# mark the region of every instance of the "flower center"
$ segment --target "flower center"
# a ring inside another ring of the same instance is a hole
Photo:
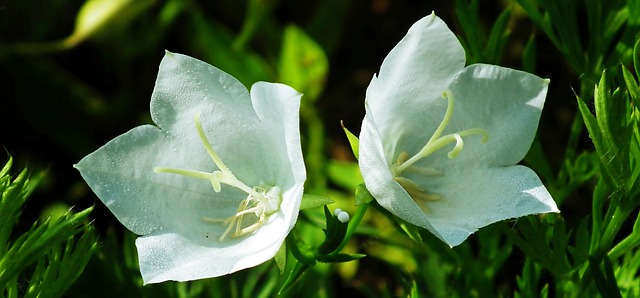
[[[232,238],[233,238],[257,231],[266,221],[268,216],[279,210],[282,199],[281,190],[278,186],[270,186],[263,183],[255,187],[250,187],[235,177],[235,176],[223,162],[219,156],[213,149],[204,132],[200,120],[200,113],[198,112],[194,118],[196,129],[205,149],[216,165],[220,169],[212,172],[205,172],[196,170],[161,167],[156,167],[153,169],[155,173],[161,173],[176,174],[200,179],[209,180],[215,192],[220,192],[222,183],[241,190],[249,195],[240,203],[236,213],[225,219],[218,219],[203,217],[202,220],[209,222],[220,222],[227,227],[223,234],[218,238],[222,242],[228,234]]]
[[[455,144],[452,150],[447,154],[448,158],[452,159],[458,156],[463,149],[464,145],[464,137],[475,135],[482,135],[482,142],[486,142],[489,137],[488,132],[481,128],[473,128],[456,132],[442,136],[443,133],[451,119],[455,103],[454,97],[451,91],[447,89],[442,93],[442,97],[448,101],[448,105],[443,119],[424,147],[420,151],[410,158],[408,152],[402,152],[398,155],[397,162],[391,166],[391,171],[394,176],[394,180],[399,183],[424,211],[429,211],[425,202],[439,200],[440,196],[436,194],[427,193],[425,189],[411,179],[401,176],[404,172],[408,172],[426,176],[442,175],[442,172],[436,169],[414,166],[416,162],[453,143]]]

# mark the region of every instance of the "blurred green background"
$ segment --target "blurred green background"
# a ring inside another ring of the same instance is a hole
[[[165,50],[189,55],[210,63],[238,78],[247,86],[259,80],[287,83],[287,74],[279,70],[284,31],[289,25],[296,25],[319,45],[328,59],[328,74],[314,87],[319,90],[317,98],[304,97],[321,120],[325,130],[323,152],[331,158],[353,160],[339,121],[357,135],[364,112],[363,104],[366,87],[388,52],[399,41],[414,22],[434,11],[457,33],[461,31],[454,15],[454,2],[438,1],[345,1],[341,0],[307,1],[220,1],[139,0],[134,6],[130,2],[102,27],[83,42],[69,49],[51,50],[49,42],[61,40],[73,33],[77,13],[85,1],[59,0],[55,1],[0,1],[0,95],[6,127],[0,131],[0,142],[21,166],[28,164],[37,168],[49,168],[52,174],[46,186],[50,201],[31,203],[44,205],[60,200],[84,206],[93,204],[92,195],[84,191],[78,174],[70,165],[116,136],[142,123],[150,123],[149,102],[159,63]],[[535,70],[539,76],[553,78],[540,129],[555,128],[542,136],[552,139],[544,142],[551,159],[559,164],[561,156],[552,156],[554,151],[560,152],[571,120],[576,109],[570,89],[570,72],[551,47],[541,37],[538,41],[538,63]],[[525,43],[536,30],[525,15],[515,12],[508,27],[512,32],[503,56],[497,61],[484,61],[522,69],[520,60]],[[503,1],[479,1],[481,30],[488,31],[492,23],[508,4]]]

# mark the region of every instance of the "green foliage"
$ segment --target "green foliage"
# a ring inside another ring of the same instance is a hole
[[[328,60],[322,48],[316,43],[301,29],[293,25],[289,25],[284,30],[283,43],[281,53],[279,72],[281,75],[280,81],[295,88],[297,90],[305,95],[305,100],[312,101],[317,100],[323,90],[328,72]]]
[[[479,19],[479,9],[480,1],[474,0],[469,3],[465,0],[456,0],[456,8],[455,10],[457,19],[461,26],[464,33],[461,38],[468,55],[467,60],[469,64],[480,62],[492,64],[498,64],[503,55],[504,50],[511,32],[508,27],[508,23],[511,16],[511,9],[507,8],[502,11],[487,34],[484,30],[479,29],[483,27]]]
[[[39,297],[43,295],[53,297],[62,296],[69,287],[78,279],[97,246],[95,233],[87,221],[87,217],[92,212],[92,207],[75,214],[69,211],[57,218],[48,217],[39,222],[34,223],[26,232],[12,236],[12,231],[20,216],[23,206],[35,188],[41,176],[30,177],[28,170],[22,170],[15,179],[10,173],[13,159],[9,159],[0,172],[0,192],[2,196],[0,207],[0,284],[4,285],[2,294],[8,297]]]
[[[406,8],[393,1],[320,1],[316,3],[262,0],[230,1],[85,1],[60,0],[37,7],[17,0],[0,10],[0,92],[6,129],[0,132],[0,141],[20,164],[31,164],[30,168],[50,166],[47,176],[25,170],[11,174],[11,158],[0,172],[0,285],[4,285],[2,296],[83,296],[89,291],[112,297],[276,297],[329,297],[349,295],[377,297],[640,297],[640,79],[640,0],[532,0],[492,1],[486,0],[426,1]],[[77,175],[66,170],[82,156],[139,123],[148,123],[148,99],[163,50],[185,53],[210,63],[237,77],[245,86],[261,80],[287,83],[305,94],[301,111],[301,134],[308,177],[303,205],[298,222],[273,262],[214,279],[142,285],[134,238],[101,205],[52,217],[42,209],[51,204],[87,206],[96,200]],[[357,163],[358,151],[357,129],[362,118],[365,88],[380,66],[381,58],[417,19],[434,11],[445,20],[464,45],[468,63],[491,63],[521,69],[551,80],[539,132],[523,163],[535,170],[560,206],[561,216],[531,216],[484,227],[459,246],[451,249],[425,230],[400,221],[378,205],[365,188]],[[347,223],[340,222],[329,209],[341,208],[352,217]],[[344,119],[353,133],[337,125]]]

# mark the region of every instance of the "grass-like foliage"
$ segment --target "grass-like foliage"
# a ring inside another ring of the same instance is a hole
[[[5,297],[54,297],[63,295],[81,274],[84,268],[96,249],[96,235],[89,223],[88,216],[93,208],[89,208],[77,213],[70,211],[55,218],[48,216],[32,224],[28,230],[21,232],[15,228],[18,223],[25,203],[36,187],[41,178],[39,174],[32,176],[26,168],[14,177],[11,173],[12,159],[10,158],[0,172],[0,191],[2,198],[0,205],[0,284],[4,285],[2,290]]]

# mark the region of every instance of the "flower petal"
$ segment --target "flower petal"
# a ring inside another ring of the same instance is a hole
[[[441,197],[438,201],[428,202],[430,211],[425,214],[438,236],[451,246],[456,246],[480,228],[495,222],[527,215],[559,211],[554,201],[535,173],[529,167],[517,166],[470,170],[450,175],[433,178],[430,182],[428,188]]]
[[[211,209],[210,202],[211,186],[196,179],[175,175],[160,175],[153,172],[155,166],[177,163],[212,163],[199,150],[198,145],[182,147],[176,147],[170,136],[156,127],[146,125],[135,128],[116,138],[83,159],[75,166],[80,172],[86,182],[111,211],[128,229],[138,234],[146,234],[165,229],[174,225],[189,226],[195,223],[193,219],[186,219],[184,215],[193,215],[194,211]],[[234,209],[233,204],[229,204],[229,208]]]
[[[427,135],[425,140],[414,137],[418,135],[423,135],[425,131],[435,131],[439,121],[433,119],[441,119],[447,104],[441,97],[442,92],[457,73],[463,69],[465,62],[465,52],[456,37],[441,19],[432,14],[415,23],[409,30],[407,34],[391,51],[385,59],[382,65],[378,76],[373,78],[367,90],[366,99],[373,113],[389,158],[396,156],[399,152],[395,152],[395,145],[402,146],[402,150],[418,150],[429,139]]]
[[[140,263],[140,269],[145,284],[162,282],[167,280],[184,281],[220,276],[260,264],[273,257],[281,245],[288,232],[289,223],[282,217],[270,217],[270,223],[264,225],[250,237],[242,237],[234,239],[226,239],[223,246],[212,237],[206,238],[201,235],[194,235],[182,233],[156,233],[138,238],[136,242]]]
[[[290,171],[281,174],[291,178],[291,171],[296,182],[303,182],[306,178],[306,173],[300,143],[299,117],[300,103],[302,94],[287,85],[281,84],[261,82],[256,82],[251,89],[251,96],[254,108],[261,122],[270,128],[270,132],[266,137],[270,139],[277,137],[273,142],[279,146],[286,145],[280,150],[276,150],[276,153],[283,154],[276,160],[281,161],[288,161],[291,163],[290,167]],[[275,136],[274,132],[283,132],[281,137]],[[283,168],[283,165],[274,165],[274,168]]]
[[[194,116],[200,112],[202,126],[213,148],[237,177],[248,185],[259,185],[257,176],[268,177],[271,170],[277,168],[265,163],[280,161],[278,151],[271,146],[285,133],[280,130],[272,130],[261,122],[253,108],[249,92],[238,80],[226,73],[206,63],[192,57],[167,52],[160,65],[160,69],[151,101],[151,113],[154,123],[178,142],[186,142],[202,151],[201,155],[210,160],[195,131]],[[189,165],[191,169],[211,172],[215,167],[211,161],[200,164]],[[170,164],[165,166],[185,168],[186,164]],[[263,181],[272,184],[276,181]],[[268,138],[272,134],[274,138]]]
[[[302,188],[306,178],[306,172],[301,147],[299,124],[299,118],[300,102],[302,94],[287,85],[262,82],[256,82],[251,89],[251,96],[254,108],[261,122],[268,127],[270,132],[266,137],[273,142],[272,148],[272,154],[279,154],[272,160],[264,160],[262,164],[273,169],[270,173],[265,173],[263,177],[274,177],[281,188],[286,189],[293,188],[298,190],[297,196],[284,197],[281,207],[289,222],[287,233],[293,228],[297,218],[303,192]]]
[[[402,187],[398,183],[394,181],[393,176],[387,165],[381,142],[380,135],[369,111],[368,107],[365,103],[367,113],[364,118],[360,136],[360,148],[359,165],[367,189],[380,205],[396,216],[410,223],[426,228],[437,235],[422,210]]]
[[[449,88],[455,100],[455,108],[450,122],[444,133],[452,133],[472,128],[483,128],[489,133],[489,139],[484,143],[480,142],[482,138],[480,135],[464,137],[465,146],[461,153],[454,159],[449,159],[444,155],[448,152],[446,148],[424,161],[431,167],[445,169],[496,166],[507,166],[515,164],[522,160],[528,151],[535,135],[544,103],[549,81],[528,73],[492,65],[475,64],[468,67],[456,77]]]

